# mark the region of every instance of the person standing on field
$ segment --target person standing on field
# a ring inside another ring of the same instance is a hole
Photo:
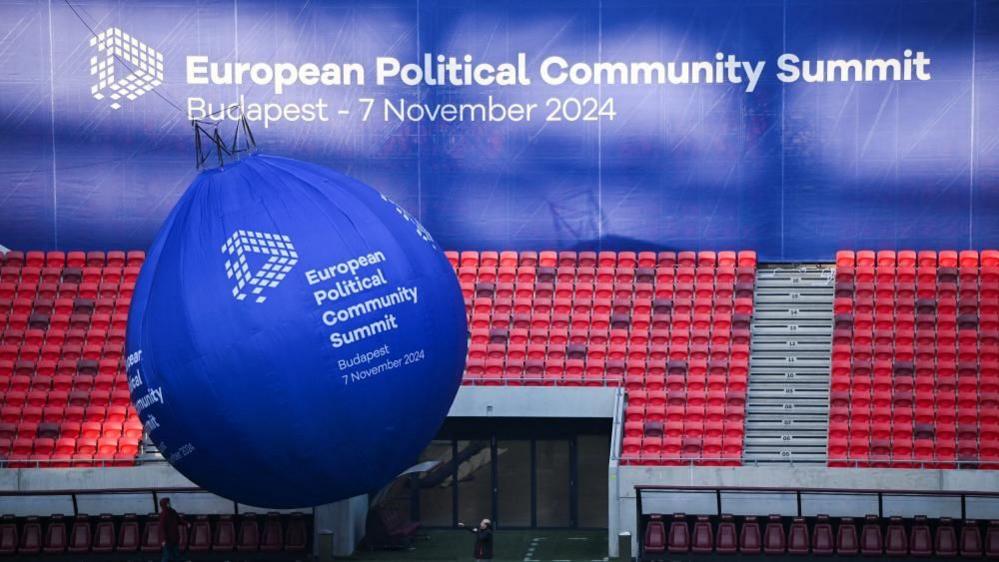
[[[159,530],[159,536],[162,548],[162,562],[167,562],[180,561],[181,558],[179,545],[180,541],[180,525],[191,526],[171,507],[170,498],[162,498],[159,503],[161,508],[158,522]]]

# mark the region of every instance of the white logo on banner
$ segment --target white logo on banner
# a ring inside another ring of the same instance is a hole
[[[298,262],[298,255],[288,236],[254,231],[238,230],[232,234],[221,248],[222,253],[232,256],[224,262],[228,279],[236,278],[236,283],[232,290],[233,296],[238,300],[245,300],[249,293],[256,297],[255,302],[262,303],[267,299],[261,294],[265,288],[276,288]],[[261,254],[269,257],[258,271],[251,272],[247,259],[247,254]],[[246,292],[248,286],[253,288]]]
[[[110,108],[118,110],[121,106],[120,101],[124,99],[133,100],[161,84],[164,76],[162,54],[117,27],[112,27],[90,39],[90,46],[97,48],[98,54],[91,58],[91,75],[97,77],[97,82],[90,87],[94,99],[101,100],[107,97],[112,101]],[[116,57],[123,65],[127,65],[128,75],[120,78],[116,77],[115,62]]]

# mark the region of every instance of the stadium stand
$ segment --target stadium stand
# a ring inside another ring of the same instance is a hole
[[[861,521],[848,517],[831,518],[827,516],[784,518],[778,515],[769,515],[761,532],[760,519],[753,516],[737,517],[727,514],[716,517],[697,516],[691,527],[685,514],[672,514],[667,528],[662,514],[653,514],[645,517],[641,559],[646,560],[660,560],[669,554],[707,553],[756,555],[762,553],[768,555],[825,555],[879,557],[887,555],[891,557],[980,558],[999,558],[999,521],[980,522],[970,519],[958,522],[946,517],[931,520],[922,515],[907,519],[896,516],[881,518],[876,515],[868,515]]]
[[[464,385],[624,386],[628,394],[621,463],[647,465],[739,465],[742,452],[756,261],[754,252],[682,252],[467,251],[447,253],[465,297],[471,336]],[[837,253],[828,442],[829,466],[960,467],[999,468],[999,251],[869,251]],[[143,430],[130,401],[123,363],[125,325],[132,292],[144,252],[9,251],[0,262],[0,452],[8,466],[133,465]]]
[[[14,555],[25,556],[43,553],[47,555],[71,554],[80,556],[90,554],[111,556],[115,552],[131,558],[138,553],[152,553],[158,558],[161,548],[156,513],[141,517],[135,514],[116,516],[105,514],[95,517],[81,514],[71,518],[58,514],[44,518],[4,515],[0,520],[0,555]],[[311,533],[311,517],[302,513],[281,514],[272,512],[261,516],[254,514],[208,516],[202,515],[191,517],[192,527],[190,531],[181,526],[180,548],[193,553],[204,552],[221,552],[260,553],[264,557],[308,552]]]
[[[621,461],[625,464],[674,465],[692,462],[707,465],[739,465],[742,453],[756,256],[752,251],[610,252],[543,251],[539,252],[446,252],[462,286],[471,334],[464,383],[473,385],[624,386],[629,393]]]
[[[0,411],[0,453],[10,467],[39,466],[132,465],[138,452],[143,429],[130,400],[123,358],[126,320],[134,284],[145,256],[143,251],[79,252],[9,251],[0,262],[0,388],[4,389]]]
[[[999,469],[999,251],[926,251],[842,251],[837,254],[835,316],[831,374],[828,460],[829,466],[920,467],[938,468],[971,467]]]

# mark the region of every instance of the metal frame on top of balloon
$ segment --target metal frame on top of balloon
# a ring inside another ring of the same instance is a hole
[[[239,153],[255,152],[256,146],[255,139],[245,115],[240,107],[240,116],[234,129],[231,143],[227,144],[219,131],[219,122],[213,122],[201,120],[190,120],[194,130],[196,158],[196,169],[203,169],[207,161],[214,154],[217,158],[219,167],[225,166],[225,157],[238,158]],[[204,139],[208,141],[214,149],[205,146]],[[224,109],[228,110],[238,106],[234,105]],[[244,132],[241,139],[239,131]]]

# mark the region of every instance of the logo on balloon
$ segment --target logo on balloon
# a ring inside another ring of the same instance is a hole
[[[222,253],[231,257],[225,263],[227,277],[237,281],[231,292],[236,299],[242,301],[251,295],[255,296],[255,303],[264,303],[267,297],[262,294],[264,290],[276,288],[298,262],[298,255],[289,237],[285,235],[243,230],[236,230],[221,247]],[[248,256],[254,254],[268,256],[267,260],[255,271],[251,271]]]

